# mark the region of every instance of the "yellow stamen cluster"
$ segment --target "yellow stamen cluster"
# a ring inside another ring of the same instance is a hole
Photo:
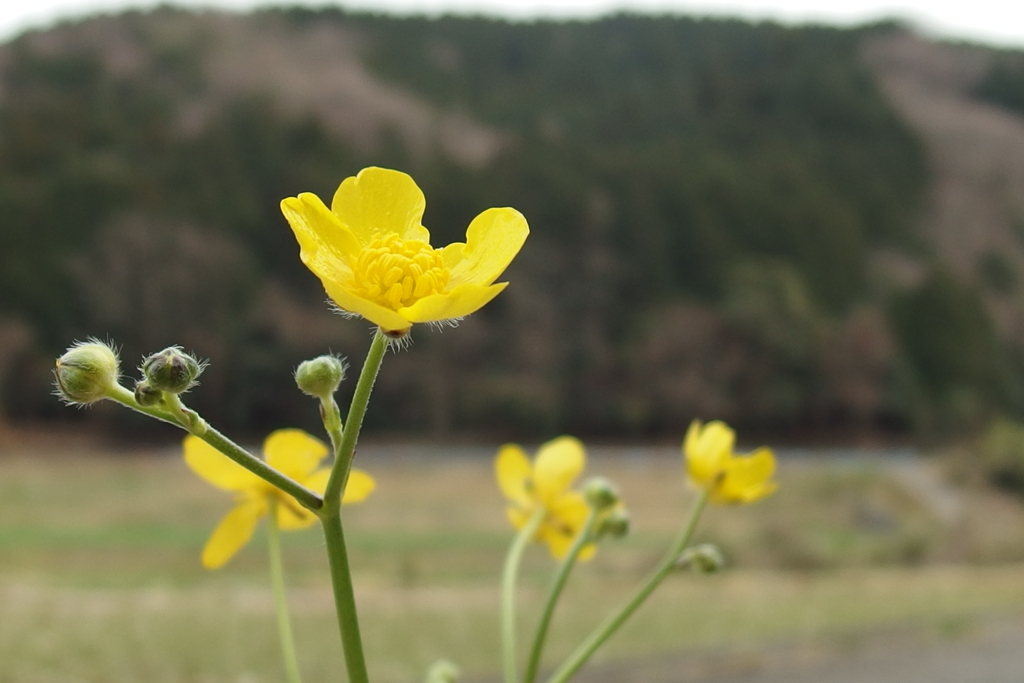
[[[377,235],[361,252],[353,269],[354,288],[360,296],[395,310],[409,306],[425,296],[444,292],[448,284],[450,273],[444,262],[441,250],[432,248],[429,244],[418,240],[404,240],[395,234]]]
[[[319,277],[329,297],[341,310],[367,319],[393,338],[401,338],[413,324],[457,320],[474,313],[501,292],[507,284],[494,282],[519,250],[530,231],[524,218],[512,208],[490,208],[473,219],[466,231],[465,242],[455,242],[440,249],[431,248],[429,231],[421,224],[426,199],[411,177],[398,171],[372,167],[342,181],[329,208],[311,192],[284,199],[280,205],[299,242],[303,262]]]

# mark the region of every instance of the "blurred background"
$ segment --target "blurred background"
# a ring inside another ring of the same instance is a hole
[[[372,164],[404,169],[415,177],[429,198],[425,222],[441,245],[461,238],[471,218],[488,206],[515,206],[530,219],[532,238],[507,272],[510,290],[452,334],[418,328],[410,351],[389,359],[367,425],[373,432],[542,438],[567,431],[592,438],[676,438],[694,416],[717,416],[743,429],[789,439],[901,437],[975,429],[996,415],[1024,415],[1024,55],[1014,51],[928,41],[892,23],[853,28],[795,27],[735,20],[619,15],[591,21],[514,23],[480,18],[405,18],[321,9],[267,9],[249,15],[162,8],[74,21],[20,35],[0,47],[0,413],[10,426],[62,423],[120,434],[157,428],[116,410],[67,411],[49,393],[52,360],[70,341],[92,335],[115,340],[129,368],[150,352],[178,343],[211,361],[193,405],[215,422],[238,432],[315,422],[289,375],[299,361],[330,349],[360,359],[368,342],[365,325],[345,323],[328,311],[320,284],[297,260],[297,245],[278,208],[279,199],[307,190],[329,198],[342,178]]]
[[[710,511],[702,536],[721,544],[735,569],[717,578],[682,577],[611,646],[594,681],[917,680],[1019,680],[1024,661],[1014,644],[1024,633],[1024,196],[1024,51],[922,33],[900,19],[839,26],[672,14],[613,14],[570,20],[372,13],[334,8],[266,8],[244,12],[163,6],[72,18],[10,33],[0,50],[0,681],[261,681],[281,678],[260,541],[217,575],[198,569],[198,548],[229,501],[192,478],[177,458],[178,433],[109,405],[70,411],[51,394],[52,362],[71,341],[97,335],[119,345],[127,373],[147,354],[177,343],[212,362],[188,402],[217,426],[254,445],[273,427],[297,426],[318,432],[317,413],[290,378],[299,361],[330,351],[347,355],[357,370],[370,340],[369,325],[332,315],[279,210],[279,200],[308,190],[329,198],[341,179],[370,164],[409,171],[427,194],[426,224],[438,245],[461,239],[470,220],[488,206],[514,206],[528,217],[533,234],[503,278],[513,283],[497,300],[453,329],[415,328],[410,349],[387,357],[368,416],[361,465],[378,476],[380,492],[351,516],[372,659],[383,681],[412,681],[438,655],[458,660],[481,681],[496,671],[496,575],[508,535],[488,459],[501,441],[539,442],[569,432],[594,444],[594,468],[619,479],[635,507],[636,535],[598,558],[573,590],[554,652],[565,654],[601,613],[591,594],[624,595],[674,533],[685,499],[677,445],[692,418],[723,418],[739,429],[744,447],[768,443],[780,450],[782,489],[756,509]],[[337,659],[321,548],[314,534],[290,537],[297,626],[311,681],[330,679]],[[548,561],[538,552],[527,568],[527,605],[539,603]]]

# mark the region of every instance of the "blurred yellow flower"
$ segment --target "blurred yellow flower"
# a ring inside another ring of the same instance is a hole
[[[512,208],[491,208],[478,215],[468,227],[465,243],[453,243],[441,249],[431,247],[429,231],[420,224],[425,207],[425,196],[408,174],[372,166],[343,181],[334,195],[330,211],[316,195],[305,193],[282,200],[281,207],[299,243],[301,260],[319,277],[328,295],[340,309],[363,317],[381,327],[386,332],[403,333],[414,323],[459,319],[476,311],[500,293],[508,283],[493,284],[519,251],[529,232],[525,218]]]
[[[737,455],[733,452],[735,437],[734,431],[723,422],[713,421],[703,426],[699,420],[693,420],[682,445],[689,476],[694,485],[708,491],[710,501],[716,503],[751,503],[771,494],[777,487],[777,482],[771,481],[775,468],[775,458],[771,449],[763,447],[746,456]]]
[[[545,515],[533,540],[546,543],[552,555],[559,560],[566,555],[574,540],[585,525],[590,509],[581,492],[569,490],[573,482],[584,469],[586,457],[582,443],[573,437],[562,436],[541,446],[533,463],[519,446],[510,444],[500,447],[495,462],[496,479],[508,502],[507,517],[517,530],[522,529],[539,509],[544,509]],[[578,559],[585,560],[594,555],[595,547],[591,542],[582,549]]]
[[[261,517],[268,514],[272,497],[276,503],[276,522],[283,531],[309,527],[317,520],[316,515],[302,506],[292,497],[236,463],[196,436],[189,435],[184,442],[185,463],[198,475],[214,486],[235,493],[236,505],[219,523],[205,545],[202,555],[202,565],[210,570],[222,567],[250,539]],[[328,482],[331,469],[318,467],[329,451],[323,443],[303,431],[295,429],[282,429],[271,433],[264,442],[263,451],[268,464],[307,488],[322,494]],[[346,504],[362,502],[373,491],[376,482],[367,473],[353,468],[350,474],[342,502]]]

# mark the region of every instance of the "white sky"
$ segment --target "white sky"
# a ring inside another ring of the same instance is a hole
[[[436,14],[447,12],[497,15],[522,20],[538,17],[591,17],[617,10],[723,16],[739,16],[754,19],[772,19],[788,23],[812,22],[844,25],[895,17],[907,20],[929,35],[1024,48],[1024,3],[1020,0],[814,0],[346,0],[336,3],[283,0],[276,2],[261,0],[177,0],[171,4],[243,10],[270,4],[301,4],[315,6],[337,4],[354,9],[369,9],[401,13]],[[0,40],[6,40],[27,29],[45,27],[63,18],[77,18],[100,12],[117,11],[131,7],[151,7],[159,4],[158,0],[0,0]]]

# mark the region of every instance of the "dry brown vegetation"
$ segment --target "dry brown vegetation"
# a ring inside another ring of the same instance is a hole
[[[871,39],[864,46],[864,56],[891,102],[924,142],[931,163],[932,179],[919,229],[926,242],[934,247],[939,257],[967,281],[978,281],[980,263],[988,254],[998,253],[1008,257],[1019,272],[1024,272],[1024,242],[1019,225],[1024,214],[1024,118],[972,97],[972,90],[985,74],[993,56],[992,50],[978,46],[937,43],[906,33]],[[1003,334],[1016,341],[1024,340],[1024,292],[1019,291],[1010,297],[989,293],[987,302]],[[904,262],[888,264],[887,270],[905,283],[909,268],[912,281],[913,265]]]

